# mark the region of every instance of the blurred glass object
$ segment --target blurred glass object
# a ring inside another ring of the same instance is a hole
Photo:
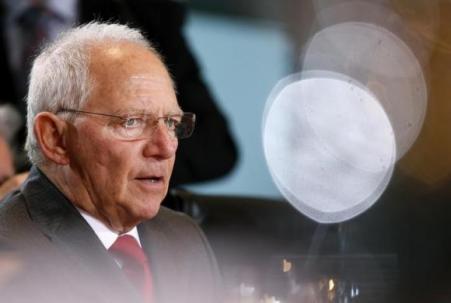
[[[315,34],[308,44],[303,59],[303,70],[321,69],[341,73],[363,84],[367,89],[373,93],[384,108],[389,117],[395,133],[397,149],[397,159],[403,157],[414,143],[423,126],[427,103],[427,90],[421,66],[415,55],[403,41],[385,28],[370,23],[354,22],[345,22],[328,27]]]
[[[323,223],[343,222],[357,215],[369,208],[381,195],[390,179],[396,157],[395,135],[389,117],[375,96],[361,84],[347,76],[326,71],[312,71],[288,77],[280,82],[273,91],[268,100],[263,120],[263,143],[266,160],[274,181],[285,198],[302,213],[316,221]]]
[[[0,298],[2,298],[1,293],[2,295],[2,288],[6,287],[12,283],[15,283],[15,279],[18,275],[23,273],[26,266],[25,265],[19,254],[2,240],[0,240]]]
[[[451,74],[448,68],[451,64],[451,3],[447,0],[433,0],[429,1],[419,0],[336,0],[329,1],[320,0],[312,0],[312,6],[306,6],[309,12],[313,11],[310,32],[302,35],[302,30],[297,29],[296,23],[292,22],[293,32],[298,32],[301,54],[305,51],[305,42],[314,35],[324,29],[341,23],[352,22],[361,22],[371,24],[390,32],[398,39],[404,42],[415,56],[419,63],[427,88],[426,114],[424,118],[423,127],[419,129],[417,139],[412,141],[411,147],[404,153],[399,153],[399,167],[402,172],[434,191],[442,189],[449,184],[451,173],[451,137],[449,131],[451,124],[449,117],[451,110],[451,103],[447,101],[451,98],[451,90],[449,84],[451,80]],[[372,86],[375,92],[386,90],[386,86],[377,84]],[[410,65],[404,65],[400,70],[406,69]],[[349,47],[353,48],[356,38]],[[418,126],[411,123],[411,129]],[[404,111],[412,111],[407,106]]]

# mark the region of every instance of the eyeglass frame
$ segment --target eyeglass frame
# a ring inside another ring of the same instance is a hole
[[[173,130],[175,140],[176,139],[185,139],[190,137],[194,131],[195,127],[196,116],[195,113],[189,112],[184,112],[177,114],[172,114],[153,118],[155,128],[158,123],[158,121],[163,120],[164,123],[167,130],[172,132]],[[120,136],[125,140],[129,139],[131,140],[144,139],[145,137],[141,137],[145,130],[149,125],[147,117],[151,117],[153,114],[134,114],[118,115],[88,111],[78,110],[67,108],[61,108],[54,113],[57,114],[62,113],[79,114],[83,114],[100,116],[114,118],[118,119],[124,122],[124,123],[131,119],[144,118],[146,124],[143,129],[141,134],[135,137],[128,137]],[[172,117],[180,117],[182,122],[183,118],[188,118],[192,123],[192,127],[190,131],[186,134],[180,137],[177,133],[175,128],[172,130],[170,126],[168,126],[165,119],[171,118]]]

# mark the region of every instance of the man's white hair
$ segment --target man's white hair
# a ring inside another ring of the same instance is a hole
[[[38,113],[46,111],[55,113],[61,108],[81,109],[84,104],[89,97],[93,84],[89,74],[89,64],[90,46],[104,43],[119,42],[126,42],[138,44],[148,49],[160,58],[157,52],[138,30],[130,28],[125,25],[107,23],[91,22],[63,33],[52,43],[46,47],[42,51],[35,59],[31,70],[27,100],[27,137],[25,147],[31,162],[38,166],[46,163],[36,139],[33,129],[34,119]]]

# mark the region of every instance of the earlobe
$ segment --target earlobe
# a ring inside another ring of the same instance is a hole
[[[60,165],[65,165],[69,164],[69,159],[66,146],[65,137],[67,134],[67,123],[54,114],[49,112],[41,112],[35,117],[34,124],[34,132],[38,143],[45,158],[50,161]]]

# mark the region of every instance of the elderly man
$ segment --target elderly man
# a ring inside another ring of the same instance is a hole
[[[28,96],[28,135],[26,148],[34,167],[21,189],[8,197],[0,207],[0,235],[22,260],[22,270],[0,290],[0,302],[63,302],[218,302],[218,274],[216,264],[204,235],[189,218],[159,206],[167,192],[179,139],[189,137],[194,129],[195,114],[182,112],[177,102],[172,80],[160,57],[139,32],[122,25],[91,23],[66,33],[46,49],[36,58],[32,68]]]

